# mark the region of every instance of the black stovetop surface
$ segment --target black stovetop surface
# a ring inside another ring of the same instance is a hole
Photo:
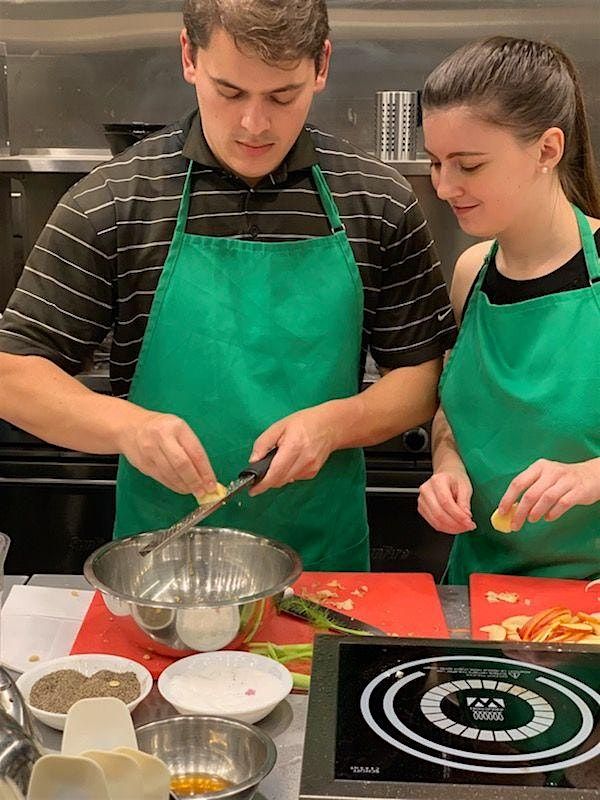
[[[331,763],[322,767],[332,770],[332,785],[341,781],[346,786],[370,784],[373,793],[338,796],[377,797],[426,796],[388,793],[393,785],[446,785],[481,788],[480,797],[498,796],[499,787],[537,787],[550,797],[581,797],[581,791],[600,787],[600,653],[571,646],[562,649],[545,645],[503,647],[495,644],[464,642],[440,642],[378,638],[371,641],[341,640],[326,642],[327,637],[320,637],[318,649],[336,650],[326,667],[330,677],[328,690],[320,691],[319,704],[334,706],[334,713],[321,713],[321,725],[328,719],[332,734]],[[323,679],[317,657],[312,680]],[[309,712],[307,742],[315,716]],[[337,797],[331,790],[313,796]],[[307,772],[315,773],[314,762]]]

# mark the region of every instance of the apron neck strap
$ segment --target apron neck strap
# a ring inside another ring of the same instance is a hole
[[[479,290],[482,284],[490,262],[496,255],[498,250],[499,244],[497,240],[494,240],[490,249],[486,255],[482,266],[479,271],[473,284],[473,293]]]
[[[337,207],[325,178],[318,164],[312,165],[312,175],[322,203],[328,219],[332,233],[336,233],[344,229]]]
[[[578,207],[572,204],[579,230],[587,269],[590,279],[592,282],[600,278],[600,260],[592,231],[586,216]]]
[[[600,279],[600,259],[593,234],[586,215],[575,205],[571,203],[577,221],[587,270],[591,281]],[[498,247],[498,241],[495,239],[485,259],[484,267],[480,272],[480,282],[483,278],[483,275],[492,258],[497,255]]]
[[[179,206],[176,225],[174,233],[174,237],[183,235],[186,229],[189,210],[191,191],[191,180],[194,162],[190,160],[184,184],[183,192]]]

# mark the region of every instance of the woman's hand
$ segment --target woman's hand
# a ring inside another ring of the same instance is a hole
[[[534,523],[543,518],[550,522],[556,520],[575,505],[590,505],[600,500],[600,458],[577,463],[563,463],[544,459],[540,459],[514,478],[508,487],[498,506],[501,513],[506,513],[516,501],[520,498],[512,523],[512,530],[518,532],[526,521]]]
[[[475,530],[476,526],[472,518],[470,504],[472,493],[472,485],[466,472],[461,469],[446,469],[436,473],[420,487],[418,506],[419,512],[428,523],[435,529],[444,533],[457,534]]]

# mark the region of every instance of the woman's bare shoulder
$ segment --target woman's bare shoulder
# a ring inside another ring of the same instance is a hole
[[[594,234],[600,229],[600,219],[588,216],[587,219],[590,225],[591,229]]]
[[[450,298],[453,306],[456,319],[461,320],[464,306],[470,290],[492,245],[492,241],[482,241],[465,250],[457,259],[454,269],[450,293]]]

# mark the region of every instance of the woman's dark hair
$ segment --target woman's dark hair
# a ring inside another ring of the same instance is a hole
[[[558,166],[559,178],[567,198],[590,216],[600,217],[600,187],[580,81],[575,66],[562,49],[553,44],[509,37],[495,37],[469,44],[453,53],[430,74],[426,81],[422,96],[423,107],[430,110],[459,105],[476,106],[476,113],[485,121],[512,129],[516,136],[526,141],[533,141],[549,128],[558,127],[563,131],[565,138],[565,152]]]

